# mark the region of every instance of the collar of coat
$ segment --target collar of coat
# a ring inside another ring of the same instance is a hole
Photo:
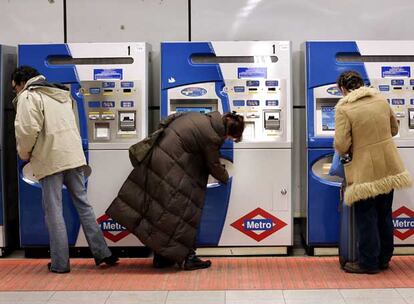
[[[69,94],[69,88],[61,84],[55,83],[51,83],[47,82],[45,77],[42,75],[38,75],[28,80],[25,85],[22,91],[13,99],[12,103],[15,109],[17,108],[17,103],[21,94],[26,91],[41,90],[43,93],[60,102],[64,102],[68,101],[67,95]]]
[[[351,103],[357,101],[362,98],[370,96],[373,96],[380,93],[375,89],[364,86],[352,91],[347,95],[345,97],[341,98],[337,104],[337,106],[342,105],[347,103]]]
[[[22,93],[28,89],[28,87],[32,85],[33,83],[41,81],[45,81],[45,77],[42,75],[38,75],[28,80],[23,88],[15,97],[12,101],[12,103],[15,109],[17,108],[17,104],[19,97]]]

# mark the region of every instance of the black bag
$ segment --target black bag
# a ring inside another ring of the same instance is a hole
[[[357,232],[355,212],[355,205],[350,206],[345,204],[343,200],[342,190],[345,188],[342,185],[341,191],[340,210],[339,249],[339,262],[342,269],[347,262],[357,262],[358,258],[358,251]]]

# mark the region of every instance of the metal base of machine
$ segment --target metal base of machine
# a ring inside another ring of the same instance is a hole
[[[112,253],[119,257],[149,257],[152,251],[147,247],[110,247]],[[24,248],[25,258],[46,258],[50,257],[49,247],[31,247],[29,248]],[[73,248],[70,248],[70,257],[92,257],[91,250],[87,247],[77,247]]]
[[[336,247],[307,247],[306,250],[308,255],[315,256],[337,256],[338,254],[338,248]],[[395,246],[394,249],[394,255],[413,255],[414,253],[414,246]]]
[[[0,258],[6,257],[8,256],[16,249],[14,245],[13,247],[0,247]]]
[[[196,251],[197,255],[204,256],[260,256],[283,255],[287,255],[291,252],[291,247],[285,246],[279,247],[208,247],[198,248]]]

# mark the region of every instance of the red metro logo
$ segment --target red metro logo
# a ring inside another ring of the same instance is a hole
[[[394,232],[395,237],[399,238],[400,240],[404,240],[408,238],[414,234],[414,212],[410,209],[404,206],[403,206],[393,212],[392,214],[393,218]]]
[[[98,224],[99,224],[104,236],[105,237],[110,240],[114,242],[117,242],[127,236],[130,232],[124,227],[116,222],[107,215],[105,214],[97,219]]]
[[[281,220],[271,214],[260,208],[257,208],[239,219],[231,224],[231,226],[245,234],[258,242],[266,238],[272,234],[288,225]]]

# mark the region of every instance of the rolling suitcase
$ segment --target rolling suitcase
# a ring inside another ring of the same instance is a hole
[[[339,248],[339,262],[342,269],[346,262],[356,262],[358,259],[358,248],[356,222],[355,211],[355,207],[346,205],[343,200],[342,189],[341,190],[341,199],[339,207],[340,211]]]

